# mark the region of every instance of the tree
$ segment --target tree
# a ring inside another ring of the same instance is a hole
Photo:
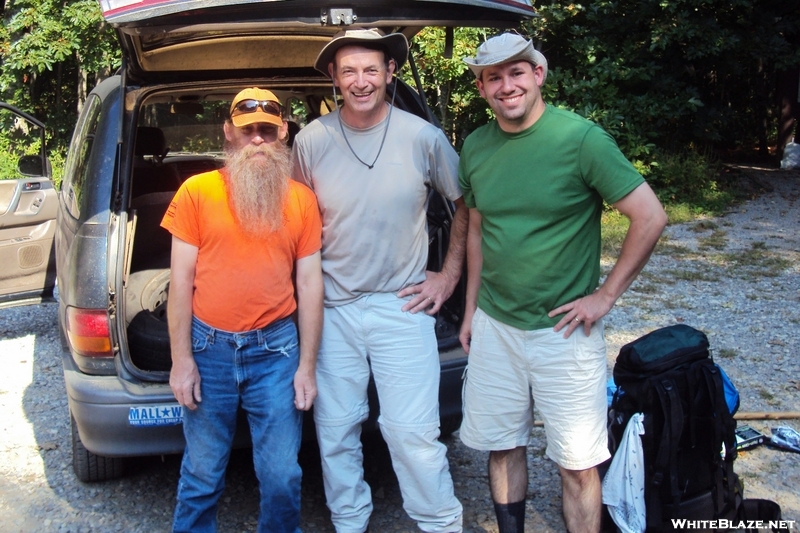
[[[425,88],[427,100],[452,143],[459,149],[466,136],[477,127],[489,121],[493,116],[476,88],[474,76],[463,61],[464,57],[473,56],[478,43],[493,35],[497,30],[485,28],[455,28],[452,32],[452,49],[445,53],[445,49],[448,39],[444,28],[424,28],[412,41],[411,54],[416,62],[422,84]],[[407,69],[404,73],[406,81],[411,81],[411,74]]]
[[[51,137],[48,141],[51,149],[65,152],[77,115],[85,100],[88,87],[108,76],[112,70],[120,65],[121,57],[115,34],[103,21],[97,1],[92,0],[15,0],[8,3],[4,11],[4,24],[0,34],[0,98],[30,112],[46,123]]]
[[[543,91],[547,102],[568,108],[599,123],[614,136],[627,157],[645,174],[654,170],[662,153],[719,149],[758,149],[764,155],[770,146],[782,147],[791,135],[793,117],[800,115],[796,94],[800,60],[800,2],[788,0],[588,0],[584,5],[551,0],[538,5],[539,16],[517,29],[532,38],[549,59],[550,71]],[[29,111],[48,124],[50,147],[63,155],[88,88],[101,80],[120,64],[120,52],[114,33],[103,21],[96,0],[11,0],[3,6],[4,25],[0,28],[0,98]],[[473,76],[461,59],[473,55],[478,44],[499,30],[480,28],[455,28],[450,41],[444,28],[427,28],[411,44],[428,101],[451,140],[459,148],[467,134],[490,119],[492,114],[476,90]],[[413,74],[406,68],[402,74],[408,81]],[[452,58],[444,48],[452,41]]]
[[[727,149],[756,146],[765,154],[769,143],[774,142],[778,115],[776,92],[778,74],[800,65],[800,48],[796,45],[800,30],[800,3],[768,0],[593,0],[584,5],[553,2],[539,7],[541,16],[530,23],[530,32],[541,42],[552,68],[552,80],[548,78],[547,94],[555,101],[597,121],[614,133],[626,154],[632,158],[648,157],[652,147],[678,151],[690,146],[723,148]]]

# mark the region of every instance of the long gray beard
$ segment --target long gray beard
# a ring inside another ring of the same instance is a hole
[[[250,236],[261,236],[279,230],[284,225],[284,205],[289,186],[289,176],[291,172],[291,156],[287,147],[279,142],[257,146],[249,145],[237,151],[226,145],[225,151],[227,158],[226,165],[227,173],[228,201],[238,224]],[[267,157],[252,157],[258,153],[262,153]]]

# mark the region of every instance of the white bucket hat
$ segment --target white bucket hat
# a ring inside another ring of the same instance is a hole
[[[490,38],[479,46],[475,58],[467,57],[463,59],[478,79],[486,67],[494,66],[514,61],[524,60],[536,65],[542,66],[544,70],[544,79],[546,79],[548,68],[547,61],[543,54],[534,48],[532,42],[517,34],[511,33],[506,33]]]

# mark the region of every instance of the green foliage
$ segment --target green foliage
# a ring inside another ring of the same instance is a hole
[[[110,28],[105,25],[100,13],[99,4],[94,0],[12,0],[6,3],[3,24],[0,28],[0,98],[34,115],[46,124],[48,136],[47,142],[54,175],[60,175],[61,169],[59,162],[63,160],[80,108],[89,89],[120,65],[121,57],[116,38]],[[2,130],[0,137],[8,136],[8,131]]]
[[[621,248],[630,224],[629,220],[615,209],[609,207],[602,213],[601,224],[601,238],[602,245],[601,252],[603,257],[617,257]]]
[[[775,73],[800,63],[800,3],[765,0],[589,0],[586,4],[548,3],[539,6],[540,17],[529,22],[529,33],[536,37],[549,61],[551,72],[543,92],[547,101],[572,110],[597,122],[614,136],[625,154],[633,161],[640,161],[647,168],[655,160],[654,147],[677,152],[690,145],[723,147],[752,146],[776,132],[776,110],[774,103]]]
[[[51,166],[52,178],[55,188],[60,189],[63,178],[64,165],[66,157],[66,151],[52,150],[48,152],[48,159]]]
[[[419,71],[421,81],[426,90],[427,101],[453,144],[459,149],[467,135],[479,126],[488,122],[493,116],[484,99],[480,96],[475,84],[475,77],[463,61],[464,57],[474,56],[477,45],[495,34],[497,30],[482,28],[458,28],[454,29],[452,57],[445,57],[445,28],[431,27],[422,30],[412,41],[412,53]],[[405,81],[415,86],[410,68],[402,72]]]
[[[0,179],[14,179],[22,177],[18,172],[18,163],[21,156],[26,155],[39,155],[41,150],[41,132],[40,128],[6,109],[0,109],[0,130],[4,134],[0,136]]]
[[[40,131],[38,127],[18,118],[9,111],[3,110],[0,114],[0,162],[0,179],[17,179],[22,177],[18,172],[18,165],[20,157],[24,155],[40,155],[41,151]],[[65,154],[60,150],[49,150],[47,155],[51,168],[52,178],[56,186],[59,187],[62,179]]]
[[[20,177],[17,172],[17,166],[19,158],[19,155],[12,150],[12,146],[9,139],[4,136],[0,136],[0,180],[5,179],[14,179]]]
[[[719,162],[710,156],[704,156],[692,150],[688,149],[678,153],[660,153],[658,166],[654,168],[649,180],[662,201],[674,201],[678,200],[691,201],[701,199],[704,191],[714,191],[718,189],[716,181],[721,169]]]
[[[536,4],[540,15],[517,29],[530,37],[548,58],[550,70],[542,95],[548,103],[570,109],[594,121],[611,133],[628,159],[648,179],[663,200],[676,205],[685,201],[687,210],[714,208],[729,199],[716,179],[715,170],[692,154],[710,154],[710,148],[764,147],[777,133],[776,74],[800,64],[800,3],[795,1],[753,0],[591,0],[578,4],[552,0]],[[30,112],[46,123],[54,175],[58,175],[78,112],[89,89],[120,65],[120,50],[112,30],[103,22],[96,0],[8,0],[0,27],[0,98]],[[473,76],[461,59],[474,55],[478,44],[499,31],[485,28],[455,28],[452,58],[445,57],[445,29],[428,27],[413,38],[412,49],[430,106],[457,149],[469,133],[492,118],[492,113],[476,89]],[[407,82],[412,80],[408,67],[401,73]],[[0,130],[0,140],[9,134]]]
[[[664,204],[664,208],[667,214],[668,218],[670,224],[680,224],[690,222],[707,213],[702,213],[702,209],[684,202],[672,202],[666,201]],[[712,211],[706,214],[714,214]]]

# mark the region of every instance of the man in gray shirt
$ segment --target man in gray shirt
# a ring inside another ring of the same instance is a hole
[[[457,180],[458,157],[440,129],[385,102],[393,75],[407,60],[408,44],[403,34],[384,35],[376,29],[343,31],[321,50],[314,67],[331,77],[343,100],[342,107],[307,125],[294,141],[295,179],[309,185],[317,195],[323,222],[322,264],[325,287],[324,327],[317,365],[318,396],[314,413],[321,455],[327,502],[337,533],[366,532],[372,507],[370,490],[364,479],[360,438],[361,424],[368,416],[367,388],[371,367],[382,409],[378,422],[389,448],[407,512],[425,532],[462,532],[462,507],[455,497],[444,445],[439,442],[438,394],[440,373],[434,315],[453,292],[462,272],[468,215]],[[427,258],[426,203],[431,186],[456,204],[448,252],[441,272],[426,271]]]

